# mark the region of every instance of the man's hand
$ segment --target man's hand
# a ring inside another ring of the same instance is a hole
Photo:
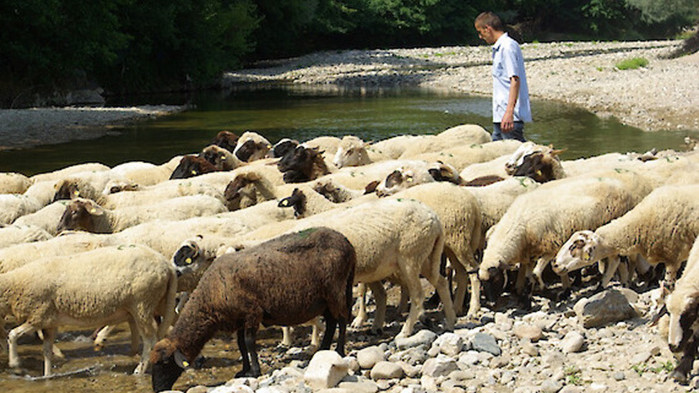
[[[508,107],[508,109],[505,113],[501,121],[501,131],[505,133],[508,133],[514,129],[514,117],[512,111],[511,112]]]

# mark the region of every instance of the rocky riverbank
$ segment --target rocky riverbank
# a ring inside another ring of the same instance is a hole
[[[666,55],[681,45],[680,40],[633,42],[577,42],[527,43],[522,45],[531,95],[535,99],[557,100],[585,108],[601,116],[614,116],[627,124],[646,130],[699,130],[699,53],[675,59],[665,59]],[[444,89],[453,89],[471,94],[490,95],[492,89],[490,73],[490,46],[482,45],[433,48],[321,52],[293,59],[261,63],[259,67],[224,74],[223,86],[237,83],[276,82],[316,85],[335,85],[339,88],[363,86],[417,86]],[[619,61],[635,57],[645,58],[650,62],[644,67],[633,70],[619,70],[615,66]]]

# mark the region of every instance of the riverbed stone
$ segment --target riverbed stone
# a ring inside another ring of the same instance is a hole
[[[517,337],[527,339],[531,341],[531,342],[535,342],[542,338],[543,334],[542,330],[540,327],[533,324],[525,323],[515,323],[513,328],[513,332]]]
[[[380,361],[375,364],[371,370],[370,376],[374,380],[399,378],[403,377],[404,372],[402,367],[398,364],[391,362],[384,361]]]
[[[585,339],[583,335],[576,331],[572,331],[567,334],[561,342],[560,345],[563,352],[570,353],[579,352],[583,347],[585,343]]]
[[[396,347],[400,350],[416,347],[422,345],[426,347],[430,346],[434,340],[438,338],[437,334],[429,330],[424,329],[411,336],[407,337],[400,337],[395,339]]]
[[[623,293],[616,289],[610,288],[589,298],[583,298],[575,304],[574,309],[581,324],[586,328],[598,327],[611,323],[633,318],[637,316],[637,312]]]
[[[344,377],[348,374],[349,365],[337,352],[328,350],[322,350],[315,353],[304,374],[304,380],[308,386],[314,389],[321,389],[334,387]]]
[[[385,353],[382,349],[377,346],[371,346],[360,350],[357,353],[357,361],[359,365],[362,369],[371,369],[376,364],[381,361],[385,360]]]
[[[498,344],[493,336],[485,333],[477,333],[471,341],[471,347],[475,350],[481,352],[486,352],[491,354],[495,356],[499,356],[502,351]]]
[[[443,355],[439,355],[438,357],[429,359],[425,362],[422,368],[422,375],[432,377],[447,376],[452,372],[458,369],[457,364],[455,360],[449,357]]]
[[[448,356],[454,356],[461,352],[464,344],[462,338],[458,335],[454,333],[445,333],[441,335],[437,341],[439,341],[439,350],[444,354]]]
[[[350,392],[359,393],[376,393],[379,389],[378,385],[374,382],[370,380],[365,380],[357,382],[341,382],[338,386],[338,388],[345,389]]]

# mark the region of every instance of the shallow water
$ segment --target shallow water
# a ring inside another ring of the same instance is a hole
[[[196,109],[126,127],[110,129],[108,135],[98,139],[43,146],[21,150],[0,152],[0,172],[16,171],[28,175],[53,170],[80,162],[101,162],[111,166],[128,161],[139,160],[161,163],[176,155],[197,152],[207,144],[218,131],[226,129],[240,134],[245,130],[256,130],[274,142],[285,136],[303,141],[321,135],[340,136],[354,134],[366,140],[378,140],[401,134],[437,133],[458,124],[477,123],[492,131],[489,97],[472,96],[451,92],[417,89],[363,89],[343,90],[331,87],[321,89],[295,86],[281,87],[277,86],[259,89],[242,88],[224,93],[207,93],[189,97],[138,97],[129,101],[113,102],[114,106],[154,103],[181,104],[188,100]],[[567,148],[564,160],[616,151],[623,152],[631,151],[644,152],[651,149],[682,149],[684,135],[699,137],[699,130],[676,132],[644,132],[639,129],[623,125],[613,118],[602,119],[587,111],[555,102],[536,100],[532,103],[535,122],[527,124],[525,132],[528,139],[543,144],[552,144],[557,148]]]

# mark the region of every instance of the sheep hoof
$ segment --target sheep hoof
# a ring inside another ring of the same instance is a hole
[[[678,383],[682,385],[687,385],[688,383],[688,378],[686,374],[678,370],[674,370],[671,374],[670,377],[672,378]]]
[[[246,370],[242,370],[239,372],[235,374],[235,378],[256,378],[260,376],[260,373],[255,373],[250,369]]]
[[[571,288],[568,288],[563,290],[556,295],[556,302],[560,302],[566,300],[570,298],[572,294],[572,292]]]

